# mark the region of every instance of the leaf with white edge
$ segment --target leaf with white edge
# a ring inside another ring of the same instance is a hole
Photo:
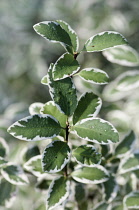
[[[4,159],[5,158],[0,157],[0,168],[4,166],[9,162]]]
[[[111,49],[109,49],[103,52],[103,54],[106,58],[109,61],[113,63],[115,63],[125,66],[138,66],[139,64],[139,55],[136,50],[135,50],[131,47],[127,45],[128,46],[121,46]]]
[[[8,182],[4,179],[2,179],[0,183],[0,206],[4,206],[8,208],[9,207],[11,206],[13,202],[15,197],[16,197],[17,189],[16,191],[16,186]]]
[[[130,131],[124,138],[117,146],[115,150],[115,155],[120,158],[123,157],[131,152],[132,149],[136,140],[136,137],[134,131]]]
[[[103,183],[104,189],[104,199],[109,203],[111,203],[115,198],[117,196],[118,190],[119,189],[115,179],[113,176],[110,176],[109,180]]]
[[[40,155],[40,151],[38,146],[36,145],[32,145],[28,148],[25,148],[25,150],[23,150],[22,158],[24,161],[25,162],[26,162],[31,158],[35,156]]]
[[[30,172],[36,176],[38,177],[42,174],[43,174],[42,166],[41,162],[42,156],[40,155],[36,155],[38,156],[35,156],[29,159],[24,165],[24,169]]]
[[[48,75],[46,75],[41,79],[41,83],[45,85],[48,85],[49,83]]]
[[[41,111],[40,109],[41,114],[47,114],[51,115],[57,119],[62,127],[66,128],[66,123],[67,117],[61,110],[59,106],[52,101],[50,101],[45,104],[44,105],[41,109]]]
[[[55,173],[56,173],[62,170],[66,165],[69,162],[70,158],[70,153],[71,155],[70,149],[66,142],[64,142],[56,140],[57,141],[53,141],[48,145],[47,146],[44,151],[42,159],[42,164],[44,172]]]
[[[41,191],[44,190],[48,190],[48,189],[50,185],[51,181],[46,179],[45,177],[44,179],[42,175],[41,179],[37,178],[40,179],[36,181],[38,181],[35,186],[35,188],[41,190]]]
[[[66,78],[67,77],[69,77],[78,72],[79,68],[80,69],[78,61],[75,59],[74,58],[72,54],[68,53],[64,53],[56,62],[54,65],[53,70],[53,78],[55,81]]]
[[[0,157],[4,157],[8,154],[9,150],[8,144],[6,143],[5,139],[4,139],[0,137]]]
[[[72,154],[76,161],[83,166],[91,167],[95,165],[96,164],[100,164],[101,160],[101,154],[97,152],[94,146],[92,145],[82,145],[73,150]]]
[[[96,143],[102,144],[117,143],[119,140],[118,132],[117,131],[112,124],[107,121],[104,120],[99,118],[87,118],[89,119],[82,120],[76,124],[72,127],[71,128],[75,133],[78,136],[84,139],[85,140],[90,141]]]
[[[139,209],[139,191],[134,191],[130,193],[124,197],[123,202],[125,207],[129,209]]]
[[[103,202],[99,203],[92,209],[95,210],[107,210],[109,206],[107,203]]]
[[[138,170],[139,168],[139,153],[134,153],[136,154],[131,154],[126,157],[123,159],[122,160],[119,166],[119,173],[121,174],[136,170]]]
[[[61,204],[68,198],[70,190],[70,181],[65,178],[66,177],[60,176],[62,177],[59,177],[52,181],[51,185],[50,186],[48,191],[47,202],[47,206],[48,208],[46,209],[50,210],[53,209]]]
[[[73,124],[76,124],[77,122],[82,120],[83,119],[89,118],[92,117],[96,117],[100,110],[102,103],[102,102],[101,98],[96,95],[92,92],[88,93],[83,94],[79,100],[78,104],[73,116]]]
[[[29,183],[27,182],[29,182],[27,177],[20,166],[16,165],[9,165],[11,164],[8,165],[1,169],[1,173],[2,175],[6,180],[12,184],[17,185],[25,185]]]
[[[124,37],[124,36],[117,32],[111,31],[104,31],[106,32],[102,32],[93,36],[87,40],[84,46],[84,47],[83,51],[92,52],[96,52],[105,50],[109,48],[115,47],[120,45],[124,45],[127,44],[127,40]]]
[[[29,107],[29,111],[30,115],[40,114],[40,111],[44,104],[39,102],[34,102],[36,103],[32,103]]]
[[[76,33],[71,27],[71,26],[64,21],[62,20],[56,20],[56,22],[58,22],[65,31],[69,34],[71,41],[74,51],[75,52],[77,52],[79,46],[79,42],[78,37]]]
[[[68,33],[64,30],[58,22],[54,21],[43,21],[45,22],[41,22],[33,26],[33,27],[36,32],[37,33],[44,38],[52,42],[60,43],[61,45],[71,53],[73,53],[73,49],[70,37]]]
[[[118,77],[117,78],[116,80],[117,84],[116,89],[120,91],[127,91],[132,90],[138,87],[139,87],[139,70],[131,70],[133,71],[129,71],[125,72]]]
[[[76,170],[72,172],[71,177],[72,175],[72,178],[78,182],[80,182],[86,184],[97,184],[102,183],[108,180],[109,176],[109,173],[108,172],[103,166],[99,165],[98,166],[90,167],[83,167]]]
[[[109,77],[107,73],[102,70],[95,68],[84,68],[86,69],[82,69],[78,74],[82,79],[88,82],[95,84],[103,85],[108,83],[109,79]]]
[[[61,128],[59,122],[53,117],[49,115],[33,115],[28,117],[27,117],[20,120],[16,122],[8,128],[8,132],[15,137],[21,140],[30,141],[36,141],[43,140],[48,138],[52,138],[56,136],[60,133]]]
[[[72,115],[76,108],[77,104],[77,100],[76,91],[75,87],[71,78],[66,78],[58,81],[54,81],[52,75],[53,64],[51,64],[49,70],[48,69],[49,78],[49,82],[50,94],[55,103],[59,105],[60,109],[68,116]]]

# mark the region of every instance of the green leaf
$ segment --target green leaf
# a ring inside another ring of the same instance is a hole
[[[17,192],[16,187],[16,186],[8,182],[4,179],[2,179],[0,183],[0,206],[4,206],[8,208],[8,206],[10,206],[9,204],[11,203],[12,205],[12,201],[13,201],[15,197]]]
[[[93,36],[87,40],[87,42],[85,44],[83,51],[92,52],[96,52],[105,50],[109,48],[127,44],[127,41],[120,33],[112,31],[105,31]]]
[[[49,85],[49,81],[48,74],[46,75],[41,79],[41,83],[45,85]]]
[[[123,200],[124,206],[125,206],[129,209],[139,209],[139,191],[134,191],[125,196]]]
[[[40,151],[38,146],[37,145],[33,145],[28,148],[25,148],[24,152],[23,150],[23,155],[22,156],[24,161],[26,162],[31,158],[35,156],[40,155]]]
[[[44,38],[52,42],[60,43],[65,48],[70,52],[72,53],[73,51],[71,40],[69,35],[61,26],[58,22],[54,21],[43,21],[45,22],[41,22],[33,26],[33,27],[36,32],[37,33]]]
[[[91,167],[95,165],[96,164],[100,164],[101,160],[101,154],[98,153],[94,147],[95,146],[89,145],[82,145],[73,150],[72,154],[77,162],[83,166]]]
[[[109,206],[108,204],[102,201],[103,202],[98,203],[93,209],[94,210],[107,210]]]
[[[88,141],[90,141],[95,143],[104,144],[115,143],[119,141],[119,138],[117,130],[116,130],[112,124],[102,119],[96,118],[92,118],[88,119],[82,120],[73,126],[72,129],[73,130],[75,131],[76,135]]]
[[[139,168],[139,153],[134,153],[136,154],[131,154],[126,157],[123,159],[122,160],[119,166],[119,173],[121,174],[136,170],[138,170]]]
[[[36,102],[32,104],[29,106],[29,111],[30,115],[40,114],[40,111],[44,104],[39,102]]]
[[[78,61],[74,59],[73,55],[72,55],[69,53],[64,53],[56,62],[54,65],[52,72],[53,70],[53,78],[55,81],[58,80],[63,79],[67,77],[69,77],[76,73],[80,69]]]
[[[84,202],[84,201],[86,198],[86,194],[85,189],[83,184],[79,183],[77,183],[75,187],[75,198],[78,203],[80,203]]]
[[[107,73],[102,70],[95,68],[86,68],[84,69],[79,72],[79,76],[84,80],[91,83],[95,84],[104,85],[102,84],[107,84],[109,80],[109,77]]]
[[[73,179],[79,182],[87,184],[97,184],[102,183],[108,180],[109,175],[107,170],[102,166],[98,165],[99,166],[90,167],[86,167],[80,168],[72,172],[71,177],[72,175]]]
[[[66,179],[66,178],[62,176],[63,177],[59,177],[52,181],[52,182],[49,188],[47,199],[47,204],[48,208],[47,209],[49,210],[53,209],[61,204],[66,200],[69,195],[70,187],[70,181]]]
[[[58,81],[54,81],[52,75],[53,64],[51,64],[49,70],[48,69],[49,79],[49,84],[50,92],[51,96],[55,103],[59,105],[61,110],[68,116],[72,115],[75,110],[77,105],[77,101],[76,90],[73,83],[71,78],[66,78]]]
[[[4,139],[0,137],[0,157],[5,157],[9,151],[9,149],[8,145],[5,140],[6,139]]]
[[[92,92],[88,93],[86,93],[82,95],[79,101],[76,109],[73,116],[73,124],[76,124],[77,122],[82,120],[83,119],[89,118],[92,117],[97,117],[95,116],[99,113],[102,103],[101,98],[100,98]]]
[[[116,80],[117,84],[116,89],[120,91],[127,91],[132,90],[138,87],[139,87],[139,70],[131,70],[133,71],[129,71],[125,72],[118,77],[117,78]]]
[[[47,146],[44,151],[42,161],[43,170],[46,172],[52,173],[56,173],[62,170],[66,165],[69,162],[70,158],[70,149],[66,142],[61,142],[63,141],[55,140],[57,141],[53,141],[48,145]]]
[[[131,152],[133,146],[136,140],[136,137],[134,131],[129,131],[131,132],[127,134],[124,138],[118,145],[115,150],[115,155],[120,158],[125,156],[126,155]]]
[[[17,185],[24,185],[28,184],[28,179],[27,177],[20,166],[16,165],[9,165],[11,164],[8,165],[1,169],[1,173],[2,175],[6,180],[12,184]]]
[[[69,34],[71,41],[74,51],[75,52],[77,52],[79,44],[79,42],[78,37],[76,33],[70,26],[70,25],[65,22],[66,21],[60,20],[55,21],[58,22],[63,29]]]
[[[136,50],[135,51],[132,47],[128,46],[121,46],[111,49],[109,49],[103,52],[103,54],[107,59],[109,61],[113,63],[115,63],[125,66],[138,66],[139,64],[139,55]]]
[[[52,101],[50,101],[45,104],[44,105],[40,111],[41,114],[47,114],[51,115],[58,120],[61,126],[61,127],[66,128],[66,125],[67,117],[62,111],[59,106]],[[62,129],[60,133],[61,136],[65,136],[65,130]]]
[[[24,164],[24,168],[25,170],[30,172],[34,175],[38,177],[42,174],[43,174],[42,166],[41,161],[42,158],[41,155],[36,155],[38,156],[35,156],[31,158]]]
[[[57,136],[60,132],[61,128],[59,123],[56,119],[49,115],[34,115],[22,119],[16,122],[8,128],[8,132],[15,137],[22,140],[29,141],[34,141],[43,140],[49,138],[51,138]]]
[[[104,197],[104,199],[109,203],[110,203],[114,200],[117,195],[118,190],[118,186],[114,177],[115,176],[110,176],[109,180],[103,183],[104,189],[104,194],[105,192]]]

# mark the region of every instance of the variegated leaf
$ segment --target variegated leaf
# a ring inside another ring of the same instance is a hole
[[[52,141],[45,149],[43,154],[42,161],[43,170],[46,172],[52,173],[56,173],[62,170],[66,165],[69,162],[70,158],[70,149],[66,142],[58,141],[60,140],[54,140],[56,141]]]
[[[16,122],[8,128],[8,132],[15,137],[22,140],[29,141],[36,141],[43,140],[49,138],[51,138],[57,136],[60,132],[61,128],[59,122],[53,117],[49,115],[34,115],[22,119]]]
[[[87,40],[84,47],[83,51],[92,52],[96,52],[105,50],[109,48],[115,47],[120,45],[124,45],[127,44],[127,40],[124,37],[124,36],[117,32],[113,31],[106,31],[95,35]]]

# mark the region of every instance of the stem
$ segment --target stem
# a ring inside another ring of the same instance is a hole
[[[68,145],[68,141],[69,131],[69,123],[67,119],[66,128],[66,135],[65,140]],[[64,176],[68,177],[68,171],[67,164],[64,169]]]

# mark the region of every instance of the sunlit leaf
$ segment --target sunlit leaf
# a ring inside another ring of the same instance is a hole
[[[86,68],[82,70],[77,74],[82,78],[82,79],[88,82],[95,84],[104,85],[102,84],[107,84],[109,80],[109,77],[107,73],[99,69],[95,68]]]
[[[88,119],[82,120],[76,124],[72,127],[72,130],[74,130],[76,134],[77,135],[82,138],[88,141],[95,142],[95,143],[104,144],[115,143],[119,141],[119,138],[117,130],[116,130],[112,124],[106,121],[99,118],[90,118]]]
[[[102,32],[96,35],[95,35],[87,40],[84,47],[83,51],[92,52],[102,51],[112,47],[117,47],[115,46],[123,45],[127,44],[127,41],[120,33],[112,31],[104,31],[106,32]]]

